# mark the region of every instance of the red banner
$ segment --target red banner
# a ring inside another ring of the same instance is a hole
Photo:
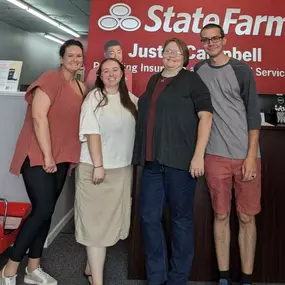
[[[275,0],[274,4],[269,1],[247,0],[221,0],[217,2],[209,0],[192,1],[164,0],[153,1],[149,0],[136,1],[126,0],[122,2],[111,0],[93,0],[91,6],[90,25],[88,39],[88,46],[86,62],[86,72],[103,60],[104,56],[103,46],[107,40],[119,40],[122,46],[124,54],[124,63],[133,71],[133,93],[140,96],[145,89],[147,81],[152,74],[161,70],[162,66],[162,47],[166,39],[173,37],[179,37],[187,43],[190,53],[190,62],[187,68],[191,69],[199,60],[205,59],[206,55],[200,42],[199,32],[205,24],[214,22],[221,25],[224,29],[228,40],[225,51],[231,56],[244,61],[248,63],[254,72],[259,93],[273,94],[280,93],[285,93],[285,0]]]

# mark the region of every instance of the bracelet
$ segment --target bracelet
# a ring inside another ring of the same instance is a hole
[[[104,166],[102,165],[98,166],[94,166],[94,168],[100,168]]]

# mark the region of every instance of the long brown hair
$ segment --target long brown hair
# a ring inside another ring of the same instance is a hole
[[[102,107],[107,105],[108,103],[108,98],[106,93],[105,92],[105,87],[103,82],[101,78],[102,67],[104,63],[108,61],[112,61],[116,62],[119,66],[123,74],[123,75],[119,83],[119,89],[120,99],[122,106],[132,113],[130,114],[132,114],[136,120],[137,115],[137,111],[135,105],[130,98],[127,86],[126,87],[125,76],[125,66],[115,58],[106,58],[101,62],[97,72],[97,78],[95,84],[95,88],[99,89],[103,97],[99,103],[97,107]]]

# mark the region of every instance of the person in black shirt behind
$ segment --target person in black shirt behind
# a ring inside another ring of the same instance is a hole
[[[141,181],[140,212],[142,232],[146,253],[146,268],[148,284],[153,285],[167,284],[186,285],[189,277],[192,263],[194,249],[193,232],[193,205],[195,189],[197,178],[204,174],[204,155],[210,132],[212,121],[212,106],[208,89],[198,75],[185,69],[189,61],[189,51],[185,43],[176,37],[165,41],[163,52],[163,62],[164,68],[162,72],[154,75],[150,78],[145,92],[140,98],[138,104],[138,115],[133,160],[133,164],[143,165],[143,171]],[[171,223],[171,242],[172,246],[171,269],[168,271],[168,264],[165,239],[162,224],[162,216],[165,203],[169,204]]]

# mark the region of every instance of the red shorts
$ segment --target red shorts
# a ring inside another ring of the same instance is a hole
[[[257,175],[255,179],[248,181],[242,181],[242,167],[244,160],[242,159],[232,159],[214,155],[205,155],[205,175],[211,196],[212,204],[215,213],[222,215],[230,212],[232,193],[232,188],[234,188],[234,192],[235,194],[237,211],[243,214],[251,215],[255,215],[259,213],[261,209],[260,198],[261,200],[261,160],[257,159]]]

